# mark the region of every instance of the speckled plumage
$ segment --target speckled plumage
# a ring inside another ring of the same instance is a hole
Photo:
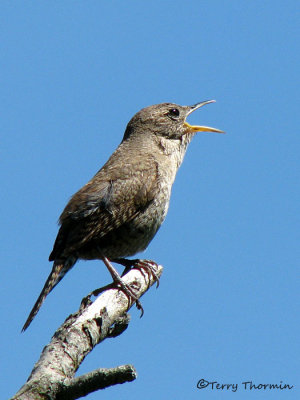
[[[164,103],[141,109],[128,124],[122,142],[106,163],[88,183],[84,186],[71,198],[60,217],[60,228],[49,260],[54,262],[53,268],[45,285],[22,330],[27,328],[38,311],[46,296],[72,267],[78,259],[103,259],[103,257],[114,260],[131,256],[145,249],[153,238],[167,214],[172,186],[177,171],[183,159],[187,146],[197,130],[185,122],[186,116],[201,105],[189,106],[181,106],[171,103]]]

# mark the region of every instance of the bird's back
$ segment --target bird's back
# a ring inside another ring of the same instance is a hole
[[[96,175],[73,196],[65,208],[60,218],[61,227],[52,252],[49,259],[67,258],[70,254],[85,259],[95,259],[100,258],[104,255],[111,259],[127,257],[145,249],[157,231],[164,219],[168,208],[171,187],[170,176],[161,167],[161,158],[164,157],[159,149],[153,153],[153,147],[157,144],[148,142],[144,144],[127,141],[122,143]],[[151,146],[151,155],[148,147]]]

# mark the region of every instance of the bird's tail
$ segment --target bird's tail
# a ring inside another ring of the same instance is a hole
[[[65,260],[54,261],[53,267],[51,272],[47,279],[47,280],[40,294],[29,315],[22,329],[23,333],[28,327],[38,312],[46,297],[51,291],[61,280],[68,271],[72,268],[76,261],[76,258],[69,258]]]

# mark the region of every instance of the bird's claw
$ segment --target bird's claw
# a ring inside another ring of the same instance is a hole
[[[152,277],[156,283],[156,288],[160,287],[159,286],[159,278],[157,274],[156,275],[156,270],[158,266],[158,264],[151,260],[141,259],[135,259],[137,260],[132,260],[134,261],[133,266],[133,268],[137,268],[138,269],[142,271],[140,272],[146,271],[147,274],[149,279],[149,282],[148,287],[150,284],[150,279],[151,275]]]
[[[121,290],[126,296],[128,300],[128,306],[127,311],[135,302],[137,309],[141,311],[141,313],[140,317],[142,317],[144,313],[143,307],[142,307],[141,303],[131,287],[126,283],[122,280],[121,279],[115,281],[116,286],[120,288]]]
[[[158,289],[159,285],[159,278],[156,272],[156,270],[158,266],[158,264],[151,260],[141,259],[132,259],[134,260],[126,259],[120,259],[116,260],[113,260],[113,261],[122,265],[126,267],[125,268],[122,274],[122,276],[123,276],[132,269],[139,269],[143,274],[143,270],[145,270],[148,276],[149,279],[148,288],[150,284],[150,275],[156,282],[156,286]]]

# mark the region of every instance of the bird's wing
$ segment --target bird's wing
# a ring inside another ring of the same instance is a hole
[[[152,160],[142,166],[138,163],[132,163],[131,159],[131,166],[129,170],[117,168],[110,170],[101,169],[90,182],[89,182],[71,198],[60,218],[61,227],[57,236],[52,253],[50,255],[49,260],[55,260],[62,256],[65,252],[69,254],[75,252],[79,248],[93,239],[98,239],[104,236],[109,232],[117,228],[135,218],[141,211],[146,209],[153,200],[159,189],[158,184],[158,168],[156,163]]]

